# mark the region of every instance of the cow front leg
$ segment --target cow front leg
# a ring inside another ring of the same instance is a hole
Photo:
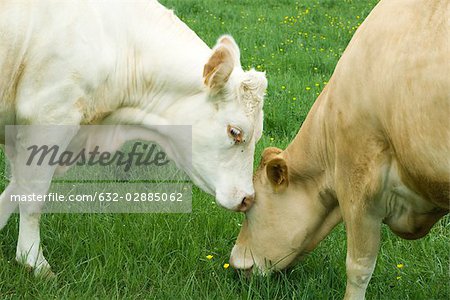
[[[12,162],[12,169],[14,181],[13,189],[10,195],[19,195],[23,200],[19,204],[20,217],[19,228],[19,234],[16,253],[16,260],[29,268],[33,269],[36,276],[53,277],[50,266],[43,254],[40,238],[40,224],[39,224],[42,208],[45,203],[36,199],[38,196],[43,197],[48,191],[56,166],[50,162],[52,155],[46,155],[41,164],[37,164],[35,160],[29,163],[30,156],[29,145],[45,145],[51,147],[57,145],[61,152],[65,150],[71,140],[78,130],[79,126],[51,126],[43,127],[23,126],[18,129],[16,148],[15,146],[16,156],[14,162]]]
[[[366,290],[376,264],[377,255],[379,250],[381,220],[371,215],[358,207],[352,207],[345,217],[347,240],[347,251],[346,264],[347,282],[345,295],[345,299],[364,299]]]
[[[17,192],[17,186],[13,179],[0,196],[0,230],[3,229],[9,219],[11,215],[17,207],[19,203],[11,201],[11,196],[16,190]]]
[[[337,130],[336,147],[336,192],[344,223],[346,227],[347,243],[347,252],[346,265],[347,281],[345,299],[364,299],[366,290],[375,266],[380,244],[380,233],[382,221],[385,216],[385,211],[380,205],[380,200],[386,167],[390,159],[390,152],[386,150],[388,146],[384,141],[379,139],[378,134],[372,135],[372,122],[354,124],[352,118],[349,119],[340,114]]]
[[[43,254],[40,238],[40,226],[41,206],[36,203],[27,203],[19,205],[20,211],[19,234],[16,252],[16,260],[28,268],[33,269],[35,275],[39,277],[53,277],[54,275],[49,264]]]

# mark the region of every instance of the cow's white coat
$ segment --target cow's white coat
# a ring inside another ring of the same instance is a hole
[[[67,144],[76,134],[76,128],[81,124],[126,124],[141,125],[149,130],[143,137],[152,138],[171,147],[168,151],[199,187],[216,196],[217,203],[229,209],[236,209],[244,197],[253,195],[252,168],[255,144],[261,135],[263,98],[267,83],[264,74],[253,70],[244,73],[240,65],[239,49],[231,37],[223,36],[212,50],[192,31],[171,12],[155,1],[1,1],[0,6],[0,108],[0,145],[5,141],[4,126],[10,124],[32,125],[37,124],[74,125],[55,138],[59,144]],[[17,258],[39,270],[49,268],[40,248],[38,220],[40,207],[36,205],[22,206]],[[4,226],[15,206],[9,202],[10,195],[16,193],[46,193],[54,169],[43,169],[32,175],[18,169],[14,170],[11,182],[0,198],[0,229]],[[185,163],[188,159],[174,137],[152,129],[152,125],[183,125],[192,125],[192,164]],[[20,163],[22,158],[21,139],[33,138],[24,130],[18,134],[16,148],[9,158]],[[227,131],[229,125],[238,127],[243,133],[244,142],[237,146]],[[208,61],[215,66],[210,74],[202,74]],[[218,61],[211,59],[219,51],[227,54]],[[110,141],[110,148],[118,148],[123,140]]]

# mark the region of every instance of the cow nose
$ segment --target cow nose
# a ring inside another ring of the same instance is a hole
[[[239,265],[236,264],[234,260],[233,255],[230,259],[230,264],[237,272],[241,272],[245,277],[249,278],[252,276],[253,272],[253,264],[248,267],[244,268],[239,268]]]
[[[249,195],[244,197],[240,205],[239,205],[237,210],[241,212],[245,212],[249,210],[253,204],[254,200],[254,193],[253,195]]]

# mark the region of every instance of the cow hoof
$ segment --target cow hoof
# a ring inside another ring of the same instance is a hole
[[[34,276],[39,279],[49,280],[53,280],[57,277],[50,268],[35,268],[34,272]]]
[[[21,265],[29,272],[33,272],[33,274],[36,278],[43,279],[51,279],[56,278],[56,276],[51,269],[50,265],[46,261],[41,263],[38,267],[34,267],[28,263],[23,260],[25,259],[16,258],[16,261]]]

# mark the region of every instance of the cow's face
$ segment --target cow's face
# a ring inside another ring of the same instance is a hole
[[[254,183],[256,194],[253,206],[248,210],[241,230],[231,254],[230,262],[236,269],[256,269],[264,273],[273,270],[280,270],[290,265],[304,254],[313,250],[322,237],[320,231],[325,217],[326,211],[322,203],[317,198],[316,191],[299,182],[292,182],[296,180],[289,175],[288,166],[281,154],[281,150],[276,148],[268,148],[264,151],[262,160],[254,178]]]
[[[248,199],[253,197],[254,191],[252,180],[255,144],[261,138],[263,122],[263,98],[268,84],[264,73],[252,70],[245,72],[241,68],[239,58],[239,49],[232,38],[228,36],[223,36],[215,47],[209,60],[205,65],[203,75],[210,111],[197,121],[193,126],[193,179],[197,185],[216,196],[216,202],[223,207],[233,210],[245,210]]]

